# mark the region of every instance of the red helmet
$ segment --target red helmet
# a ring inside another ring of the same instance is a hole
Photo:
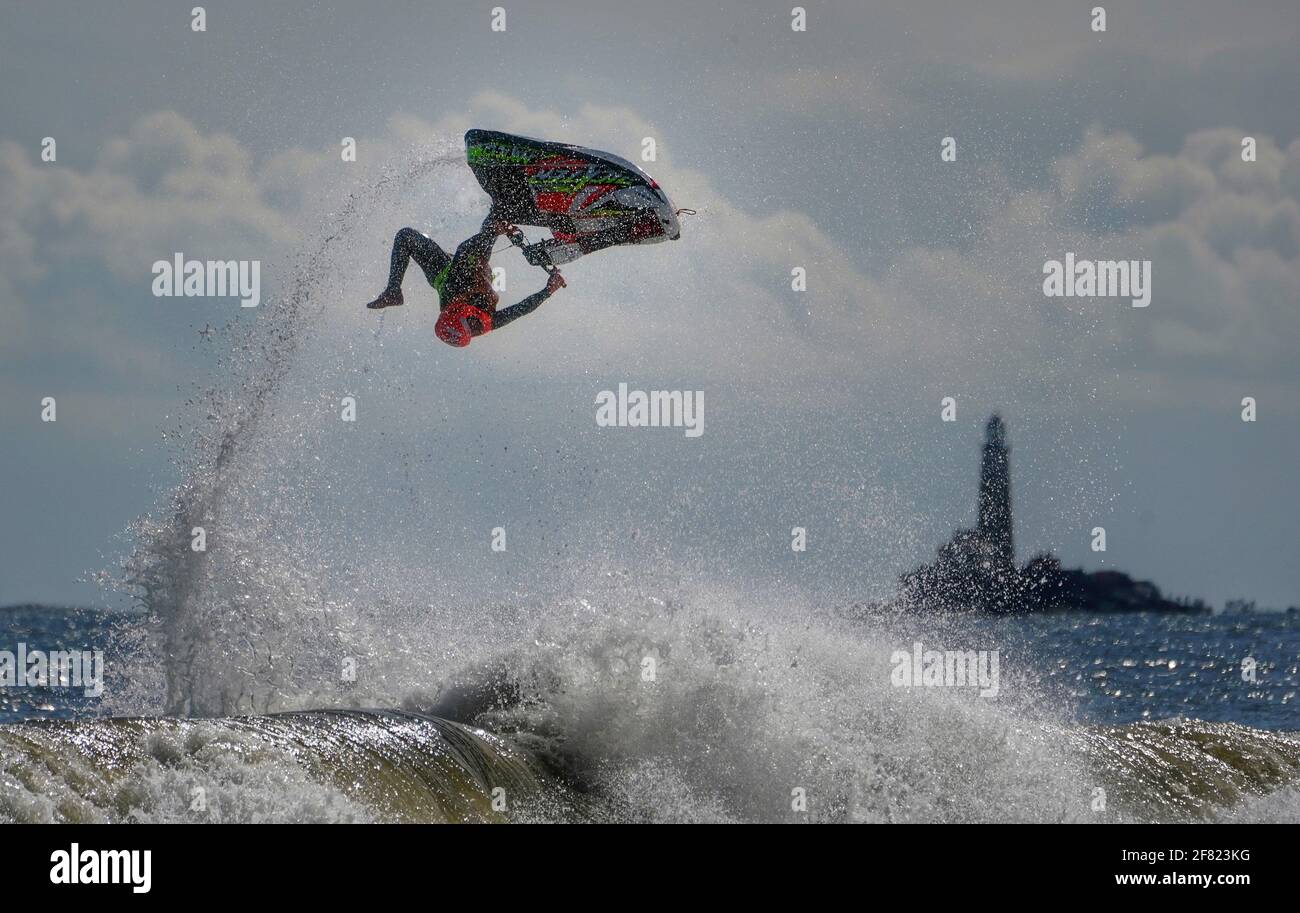
[[[452,300],[440,314],[435,324],[435,332],[439,339],[450,345],[458,347],[468,346],[473,336],[489,332],[492,328],[492,318],[490,312],[474,305],[463,299],[458,298]],[[469,319],[476,319],[482,327],[481,332],[476,334],[467,323]]]

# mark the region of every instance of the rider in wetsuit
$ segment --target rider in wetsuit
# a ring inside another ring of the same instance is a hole
[[[394,239],[388,285],[378,298],[366,305],[370,310],[403,305],[401,285],[409,260],[415,260],[440,297],[440,314],[435,325],[435,333],[442,341],[457,347],[467,346],[472,338],[502,327],[531,312],[566,283],[557,270],[552,270],[544,289],[505,309],[497,310],[499,299],[493,287],[489,259],[497,237],[512,230],[510,225],[499,218],[495,208],[489,214],[479,233],[462,242],[450,257],[435,242],[412,228],[402,228]]]

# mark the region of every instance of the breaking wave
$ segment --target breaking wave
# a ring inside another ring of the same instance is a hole
[[[997,726],[951,731],[955,741],[984,753],[958,761],[955,749],[937,750],[922,764],[877,734],[875,750],[838,765],[818,749],[818,733],[756,734],[732,719],[722,721],[723,736],[680,738],[682,730],[719,720],[708,711],[681,720],[675,730],[644,726],[644,736],[659,747],[616,741],[629,733],[561,730],[556,717],[536,731],[506,737],[447,720],[404,712],[332,710],[222,719],[124,718],[77,722],[45,721],[0,726],[0,820],[8,822],[564,822],[905,821],[1292,821],[1300,814],[1300,797],[1294,788],[1271,792],[1300,772],[1300,741],[1229,724],[1142,724],[1111,730],[998,730]],[[1076,767],[1083,778],[1070,784],[1065,771],[1033,767],[1028,758]],[[790,796],[792,788],[806,789],[806,810],[796,810]],[[1095,788],[1111,792],[1105,808],[1096,807]],[[1076,756],[1050,758],[1051,743]]]

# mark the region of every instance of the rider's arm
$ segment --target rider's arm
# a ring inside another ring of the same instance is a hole
[[[483,259],[489,259],[497,239],[508,225],[499,217],[497,207],[493,204],[478,233],[461,244],[457,251],[460,256],[470,255]]]
[[[519,318],[530,313],[553,294],[548,287],[507,308],[497,310],[492,317],[492,325],[494,331]]]
[[[464,241],[457,248],[452,258],[448,283],[460,288],[474,283],[475,271],[490,260],[494,245],[505,224],[497,218],[496,207],[492,207],[479,232]]]
[[[484,260],[489,259],[498,236],[493,227],[486,225],[481,231],[461,244],[457,251],[457,255],[468,262],[468,258],[480,259]]]

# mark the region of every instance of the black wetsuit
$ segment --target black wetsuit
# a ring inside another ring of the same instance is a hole
[[[492,227],[496,220],[496,213],[490,213],[481,231],[460,244],[451,257],[437,244],[425,235],[409,227],[401,229],[394,238],[387,292],[399,290],[410,259],[420,266],[428,281],[440,295],[440,309],[445,309],[451,300],[474,290],[481,282],[481,271],[489,258],[498,236]],[[492,328],[497,329],[535,310],[551,294],[544,289],[511,306],[492,313]]]

